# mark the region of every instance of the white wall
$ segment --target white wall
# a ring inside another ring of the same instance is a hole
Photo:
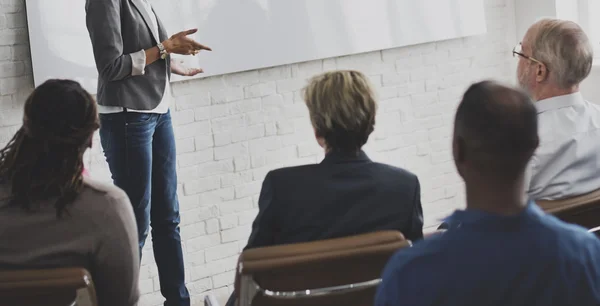
[[[530,26],[539,19],[543,17],[556,17],[557,13],[556,11],[557,7],[556,0],[523,0],[519,1],[515,1],[515,17],[516,33],[519,41],[520,41]],[[574,0],[566,0],[569,1],[576,1]]]
[[[600,104],[600,88],[598,85],[600,82],[600,65],[595,64],[592,68],[590,75],[584,80],[580,86],[580,90],[581,92],[587,100],[593,103]]]
[[[305,105],[298,94],[308,76],[332,69],[358,69],[369,75],[379,94],[380,106],[376,129],[365,150],[375,160],[407,168],[420,177],[427,226],[433,226],[455,208],[463,205],[462,184],[454,169],[450,151],[450,139],[454,110],[463,91],[472,82],[488,77],[512,82],[514,61],[509,52],[515,43],[514,0],[486,0],[487,35],[292,65],[174,84],[176,103],[172,110],[176,128],[179,171],[179,192],[182,214],[182,231],[188,281],[195,305],[201,305],[202,296],[211,292],[223,299],[229,294],[238,252],[245,245],[255,213],[261,182],[268,171],[281,166],[320,162],[323,154],[314,141]],[[23,0],[2,0],[0,6],[0,144],[6,143],[20,124],[24,99],[32,90],[32,77]],[[162,301],[149,240],[143,259],[141,273],[142,305],[160,305]],[[87,156],[89,169],[96,178],[109,179],[109,174],[97,142]]]

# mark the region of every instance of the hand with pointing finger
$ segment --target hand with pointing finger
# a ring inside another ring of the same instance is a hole
[[[165,41],[163,43],[165,50],[169,53],[179,54],[184,55],[195,55],[202,50],[213,51],[208,47],[203,45],[190,38],[189,35],[196,33],[198,29],[192,29],[184,31],[175,34]]]

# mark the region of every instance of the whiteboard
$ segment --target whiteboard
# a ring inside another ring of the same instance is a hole
[[[193,38],[212,48],[214,52],[204,52],[195,57],[175,57],[187,66],[204,68],[205,73],[196,77],[206,77],[313,60],[386,49],[486,33],[486,27],[483,0],[150,0],[159,16],[170,34],[189,28],[199,28]],[[78,80],[89,91],[96,92],[97,73],[94,63],[91,45],[85,23],[85,0],[26,0],[34,77],[36,86],[50,78],[66,78]],[[175,75],[172,80],[175,82],[184,79]]]

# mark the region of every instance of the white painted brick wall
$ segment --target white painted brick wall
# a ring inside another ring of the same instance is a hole
[[[182,213],[182,233],[188,281],[194,305],[202,305],[203,295],[215,294],[223,302],[231,291],[237,255],[244,246],[257,211],[257,203],[262,181],[269,170],[279,167],[319,162],[324,155],[314,140],[307,112],[299,92],[311,75],[335,69],[358,69],[369,75],[379,95],[380,104],[376,129],[366,147],[367,153],[375,160],[407,168],[419,175],[422,186],[422,196],[427,226],[435,225],[437,220],[463,204],[462,184],[454,169],[450,152],[450,138],[454,110],[462,93],[471,82],[488,77],[512,82],[515,66],[509,53],[514,43],[514,0],[485,0],[488,31],[486,35],[283,66],[174,84],[175,104],[172,110],[177,141],[180,204]],[[19,127],[24,99],[31,92],[33,83],[27,33],[24,0],[0,0],[0,144],[5,144]],[[149,240],[143,256],[141,271],[142,306],[162,305],[157,274]],[[93,176],[103,180],[111,180],[96,134],[94,147],[86,155],[86,163]]]

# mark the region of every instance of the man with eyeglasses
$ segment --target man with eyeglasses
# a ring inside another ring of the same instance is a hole
[[[526,180],[529,197],[535,200],[552,200],[568,198],[588,193],[600,188],[600,112],[600,107],[585,100],[579,90],[579,84],[590,74],[593,58],[593,48],[585,32],[574,22],[556,19],[543,19],[531,26],[520,43],[513,49],[513,55],[519,58],[517,73],[519,85],[528,92],[534,101],[538,114],[540,145],[529,163]]]

